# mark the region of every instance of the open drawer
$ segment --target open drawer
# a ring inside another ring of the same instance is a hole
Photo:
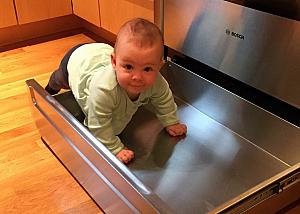
[[[33,79],[27,81],[34,119],[44,142],[54,154],[101,208],[108,213],[204,213],[209,212],[216,213],[237,213],[254,210],[259,207],[266,205],[276,197],[287,192],[291,192],[288,200],[271,207],[278,210],[299,199],[300,185],[300,132],[299,128],[208,81],[181,67],[171,62],[167,62],[162,71],[169,83],[175,96],[175,100],[178,106],[178,114],[182,122],[188,125],[188,133],[185,138],[169,137],[149,107],[142,107],[136,114],[133,119],[120,136],[125,145],[135,151],[135,160],[127,166],[120,162],[82,124],[84,117],[71,92],[67,92],[54,96],[50,95]]]

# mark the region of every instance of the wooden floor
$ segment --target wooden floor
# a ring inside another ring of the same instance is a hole
[[[76,44],[84,42],[91,42],[91,39],[82,34],[39,44],[16,49],[0,53],[0,213],[102,213],[86,193],[40,140],[40,136],[31,117],[31,113],[25,80],[32,78],[36,79],[44,87],[52,71],[57,67],[64,53],[71,47]]]

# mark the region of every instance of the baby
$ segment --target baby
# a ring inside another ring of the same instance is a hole
[[[124,146],[118,136],[130,121],[133,115],[140,106],[150,103],[154,106],[156,116],[161,122],[167,132],[172,136],[186,135],[187,129],[186,125],[180,123],[176,115],[177,107],[167,82],[159,72],[160,69],[163,64],[163,39],[160,31],[157,26],[150,22],[141,18],[137,18],[127,22],[120,28],[114,48],[107,44],[101,43],[82,44],[74,47],[68,52],[62,60],[58,69],[52,73],[46,89],[50,94],[57,94],[61,88],[67,89],[71,89],[75,98],[86,116],[84,123],[97,138],[102,143],[123,163],[127,163],[134,158],[134,152]]]

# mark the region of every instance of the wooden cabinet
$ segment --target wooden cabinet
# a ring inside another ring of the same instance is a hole
[[[38,21],[52,18],[66,15],[71,14],[72,14],[72,7],[71,0],[46,0],[48,1],[40,0],[15,0],[15,2],[19,24],[23,24]]]
[[[99,1],[97,0],[87,0],[89,1],[83,0],[72,0],[73,6],[73,13],[78,16],[99,27],[100,27],[100,17]]]
[[[11,26],[12,25],[16,25],[17,23],[16,15],[15,12],[14,7],[13,0],[1,0],[0,3],[0,28],[5,27]]]
[[[122,24],[130,19],[137,17],[141,17],[154,22],[154,0],[99,0],[100,6],[101,27],[117,35],[117,33]]]

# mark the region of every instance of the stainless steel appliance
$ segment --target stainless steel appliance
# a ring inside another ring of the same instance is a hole
[[[121,136],[127,146],[135,151],[135,160],[127,166],[119,162],[82,124],[84,116],[70,92],[51,97],[34,79],[26,81],[36,124],[45,143],[101,208],[108,213],[240,213],[245,211],[252,212],[271,203],[282,195],[289,200],[272,206],[277,210],[298,199],[300,190],[300,130],[298,126],[285,120],[242,97],[177,64],[172,57],[165,65],[161,71],[168,81],[174,93],[178,108],[179,117],[188,127],[188,135],[184,138],[172,138],[165,133],[162,126],[148,108],[141,108]],[[164,7],[164,30],[167,45],[178,52],[222,73],[230,76],[263,92],[299,110],[299,69],[299,38],[299,20],[279,16],[225,1],[166,0]],[[287,24],[288,36],[280,30],[279,37],[272,37],[274,46],[270,44],[270,32],[283,28]],[[251,34],[255,28],[263,32]]]
[[[253,7],[258,3],[258,8],[264,2],[271,8],[276,8],[282,6],[283,1],[285,6],[291,8],[289,14],[293,18],[288,18],[268,13],[222,0],[165,0],[164,25],[164,33],[167,46],[175,49],[182,53],[224,73],[288,103],[296,108],[300,109],[300,89],[299,85],[300,79],[300,64],[299,60],[300,52],[300,24],[299,20],[300,2],[292,0],[282,1],[275,0],[271,1],[245,1],[231,1],[234,2],[244,2],[245,5]],[[276,14],[280,14],[279,10]]]

